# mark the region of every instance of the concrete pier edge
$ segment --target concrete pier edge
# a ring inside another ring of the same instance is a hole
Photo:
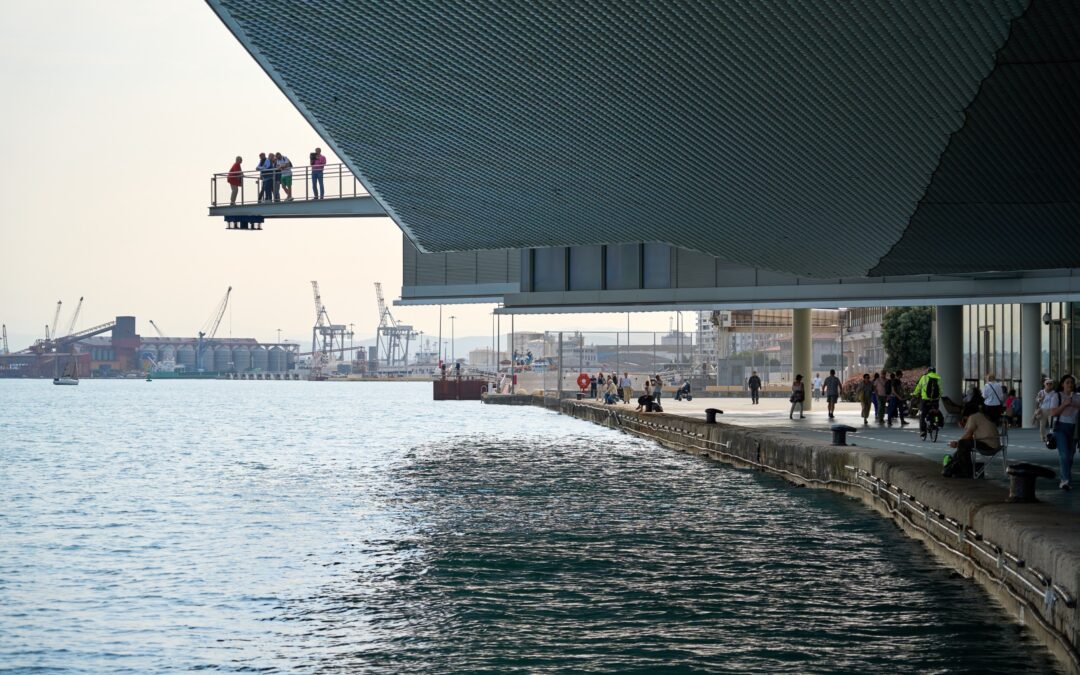
[[[978,582],[987,593],[1052,652],[1069,673],[1080,673],[1080,617],[1077,603],[1080,587],[1080,515],[1046,504],[1006,504],[1007,490],[986,481],[943,478],[938,463],[912,454],[848,446],[821,446],[778,433],[662,413],[637,413],[626,407],[526,394],[488,394],[482,399],[488,404],[540,406],[651,440],[676,451],[713,459],[734,466],[773,473],[797,484],[827,489],[857,498],[880,514],[892,519],[907,535],[922,542],[939,562]]]

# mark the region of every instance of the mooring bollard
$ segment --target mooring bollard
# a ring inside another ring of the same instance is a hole
[[[831,426],[832,436],[832,445],[837,446],[846,446],[846,433],[857,433],[857,429],[848,425],[836,424]]]
[[[579,392],[577,393],[576,394],[576,400],[580,401],[584,399],[584,394],[583,392]]]
[[[1008,467],[1007,472],[1010,476],[1010,492],[1007,502],[1012,503],[1033,503],[1038,501],[1035,495],[1036,478],[1054,478],[1056,475],[1054,471],[1048,468],[1028,463],[1019,463]]]
[[[716,415],[719,414],[723,414],[722,410],[714,408],[708,408],[705,410],[706,416],[706,424],[717,424]]]

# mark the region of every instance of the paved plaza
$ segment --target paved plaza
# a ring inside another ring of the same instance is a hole
[[[859,404],[842,402],[837,405],[835,421],[828,420],[825,399],[812,402],[813,410],[806,412],[805,419],[788,420],[790,404],[786,398],[762,398],[759,405],[751,405],[749,398],[726,398],[696,397],[691,401],[677,401],[666,395],[661,401],[665,413],[704,418],[706,408],[718,408],[725,412],[719,419],[724,423],[766,429],[776,433],[789,434],[803,440],[824,444],[831,443],[831,424],[840,423],[855,427],[858,431],[848,436],[848,443],[857,446],[913,453],[941,462],[943,455],[951,451],[946,442],[959,438],[962,432],[958,425],[951,424],[942,429],[936,443],[920,440],[917,420],[903,428],[897,423],[892,427],[877,424],[872,416],[868,425],[863,426]],[[1010,429],[1007,451],[1009,463],[1027,462],[1044,466],[1058,472],[1058,452],[1046,449],[1039,438],[1037,429]],[[1040,500],[1074,510],[1080,510],[1080,498],[1058,489],[1056,480],[1040,480],[1037,487]],[[1008,482],[999,456],[987,460],[987,478],[1007,486]],[[619,404],[624,407],[637,407],[633,405]]]

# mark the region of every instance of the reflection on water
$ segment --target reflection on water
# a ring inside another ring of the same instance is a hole
[[[971,584],[930,563],[924,550],[854,501],[677,454],[599,427],[536,409],[431,402],[428,385],[241,382],[86,382],[59,395],[45,382],[0,382],[0,489],[8,497],[0,511],[0,658],[7,667],[143,673],[198,668],[222,670],[416,672],[806,671],[1047,671],[1056,668],[1049,655]]]

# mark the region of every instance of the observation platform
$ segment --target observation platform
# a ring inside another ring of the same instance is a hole
[[[291,168],[291,195],[282,181],[280,173],[272,171],[244,171],[232,176],[240,181],[234,198],[229,172],[216,173],[211,176],[209,217],[224,217],[229,230],[260,231],[265,219],[288,218],[387,217],[386,211],[344,164],[324,165],[321,177],[320,196],[316,197],[315,179],[317,175],[310,166]]]

